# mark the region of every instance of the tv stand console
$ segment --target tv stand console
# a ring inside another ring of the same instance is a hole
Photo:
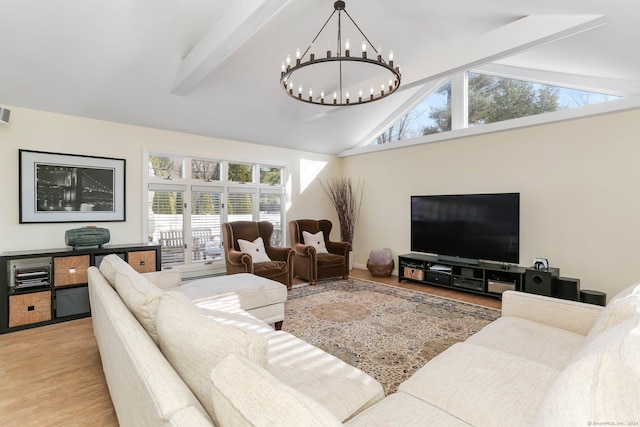
[[[461,262],[443,260],[437,256],[414,253],[399,255],[399,270],[398,277],[399,281],[408,280],[426,284],[439,286],[501,298],[502,292],[509,290],[515,290],[522,291],[524,287],[524,278],[527,268],[511,265],[507,268],[502,264],[498,264],[482,262],[472,265]]]

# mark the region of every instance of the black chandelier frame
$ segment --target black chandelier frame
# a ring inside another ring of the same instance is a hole
[[[361,105],[382,99],[392,94],[399,88],[401,80],[400,66],[394,67],[394,62],[391,57],[387,63],[378,50],[375,60],[368,57],[364,45],[361,56],[351,56],[350,49],[345,49],[344,56],[342,52],[342,38],[341,15],[343,11],[371,48],[376,51],[374,46],[346,10],[345,1],[335,1],[334,10],[316,35],[311,43],[300,57],[296,59],[295,65],[283,64],[280,79],[280,83],[286,93],[291,97],[297,100],[315,105],[334,106]],[[339,62],[339,87],[332,101],[327,102],[324,96],[314,98],[311,92],[307,98],[303,94],[301,88],[295,94],[292,81],[294,73],[308,66],[333,62]],[[343,94],[343,62],[355,62],[368,64],[382,68],[391,73],[388,84],[382,84],[379,91],[372,90],[366,97],[360,92],[355,99],[350,99],[349,93]],[[337,12],[338,17],[337,51],[335,57],[329,49],[324,58],[316,58],[314,53],[309,53],[313,45],[328,24]],[[308,52],[309,60],[303,61]]]

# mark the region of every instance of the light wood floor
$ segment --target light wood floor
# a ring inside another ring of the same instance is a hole
[[[0,335],[0,426],[6,427],[83,426],[118,426],[117,421],[103,374],[97,345],[94,337],[90,318],[67,322]],[[353,269],[352,276],[495,308],[500,308],[501,300],[448,289],[408,282],[398,283],[397,275],[386,278],[373,278],[367,270]]]

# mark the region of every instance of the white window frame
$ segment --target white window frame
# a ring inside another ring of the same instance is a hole
[[[258,222],[260,215],[260,195],[264,192],[282,194],[281,215],[282,243],[286,242],[286,219],[285,212],[287,166],[273,162],[238,160],[222,160],[218,158],[208,158],[158,150],[145,149],[143,160],[144,164],[143,171],[143,241],[147,241],[149,233],[149,214],[148,209],[149,192],[154,190],[173,191],[183,191],[185,204],[184,213],[184,236],[188,236],[185,240],[185,259],[184,264],[177,264],[163,265],[163,269],[178,269],[190,275],[210,274],[224,271],[225,267],[224,258],[217,260],[192,260],[191,221],[191,204],[192,192],[198,191],[222,192],[222,201],[221,224],[228,221],[228,198],[230,193],[239,192],[252,194],[253,200],[253,220]],[[149,160],[153,156],[183,158],[183,177],[169,180],[159,177],[149,176]],[[220,162],[220,180],[208,182],[192,178],[191,159]],[[230,164],[245,164],[251,166],[253,183],[241,183],[228,180],[228,166]],[[281,168],[281,181],[280,185],[260,184],[260,167]]]

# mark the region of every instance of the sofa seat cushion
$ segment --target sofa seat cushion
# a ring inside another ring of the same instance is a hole
[[[156,318],[159,301],[164,292],[151,283],[144,277],[133,270],[118,269],[115,278],[115,288],[118,294],[128,308],[144,328],[153,340],[158,344],[158,334],[156,328]]]
[[[559,370],[563,369],[572,357],[583,345],[586,336],[576,333],[516,317],[502,317],[488,325],[480,331],[469,338],[466,342],[502,351],[535,361]]]
[[[240,357],[230,355],[214,368],[211,373],[212,393],[211,397],[219,426],[291,426],[326,427],[343,425],[334,416],[321,405],[307,396],[284,384],[264,369]]]
[[[267,277],[267,278],[279,275],[287,271],[287,263],[283,261],[268,261],[270,262],[256,263],[253,264],[255,274],[258,274],[262,277]]]
[[[189,282],[174,289],[183,294],[198,305],[211,301],[223,302],[246,310],[274,304],[283,303],[287,298],[287,289],[285,285],[266,278],[247,273],[199,279]]]
[[[277,378],[284,383],[314,399],[325,407],[339,420],[344,421],[361,411],[384,398],[384,392],[381,385],[374,379],[362,371],[288,333],[280,331],[275,331],[268,335],[269,351],[269,365],[268,370]]]
[[[555,381],[539,410],[536,419],[536,425],[542,426],[551,425],[587,425],[595,421],[620,422],[620,420],[640,420],[640,315],[636,315],[598,335],[592,342],[587,343]]]
[[[215,419],[214,409],[210,397],[210,382],[209,378],[211,370],[229,354],[238,354],[266,368],[268,359],[267,341],[262,335],[248,329],[220,323],[206,316],[189,300],[182,294],[175,292],[167,292],[160,300],[157,315],[157,326],[160,348],[167,359],[200,401],[211,417]]]
[[[408,394],[401,392],[397,392],[387,397],[382,401],[376,404],[345,423],[345,426],[352,427],[386,427],[391,426],[414,427],[423,427],[427,425],[441,427],[464,427],[470,425],[440,409],[433,406],[428,403]]]
[[[319,268],[323,267],[336,266],[344,264],[345,260],[344,256],[331,253],[324,254],[317,254],[317,264]]]
[[[248,329],[260,333],[268,333],[273,331],[273,329],[270,325],[247,312],[239,308],[222,303],[215,303],[208,307],[197,306],[198,311],[210,318],[220,323]],[[185,296],[181,294],[182,297],[186,298]]]
[[[515,355],[465,342],[456,344],[430,361],[410,378],[399,386],[399,391],[407,393],[443,410],[469,424],[479,426],[515,426],[531,424],[541,403],[560,371],[538,362]]]

